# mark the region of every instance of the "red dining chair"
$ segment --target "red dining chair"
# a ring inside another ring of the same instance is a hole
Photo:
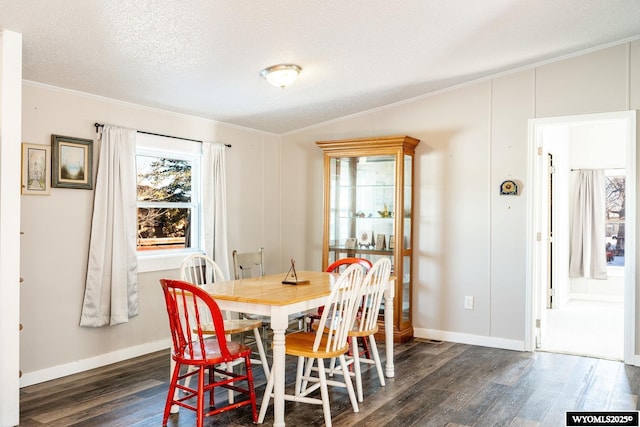
[[[368,259],[362,258],[349,257],[340,259],[329,265],[325,271],[328,272],[340,272],[340,270],[345,268],[352,264],[357,264],[361,265],[364,269],[365,275],[372,266],[372,263]],[[313,331],[313,322],[320,319],[324,308],[322,306],[318,308],[317,313],[311,314],[308,315],[308,331]]]
[[[250,405],[252,410],[253,422],[257,422],[256,397],[251,366],[251,349],[240,343],[227,340],[224,333],[224,323],[222,314],[216,302],[202,289],[195,285],[180,280],[161,279],[160,282],[164,293],[173,345],[171,357],[175,362],[165,406],[162,425],[166,427],[172,405],[177,405],[196,412],[196,426],[202,427],[204,417],[221,413],[228,410]],[[245,400],[216,407],[214,397],[215,387],[230,389],[249,397]],[[245,366],[245,373],[241,374],[222,369],[238,359],[243,359]],[[203,319],[213,323],[215,338],[207,337],[202,325]],[[185,379],[197,375],[197,385],[193,388],[183,384]],[[205,411],[204,398],[209,392],[209,409]],[[181,374],[183,366],[197,368]],[[244,381],[248,384],[246,388],[238,385]],[[205,383],[205,375],[208,370],[208,379]],[[185,393],[175,393],[176,389],[181,390]],[[193,401],[194,397],[196,401],[194,406]]]
[[[348,258],[343,258],[336,261],[327,267],[326,272],[339,272],[340,268],[348,266],[351,264],[355,263],[359,264],[364,267],[366,273],[372,266],[372,262],[365,258],[361,258],[347,257]]]

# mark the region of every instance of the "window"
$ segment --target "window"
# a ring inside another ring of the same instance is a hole
[[[138,134],[136,158],[137,178],[137,247],[139,258],[174,254],[184,258],[184,253],[201,250],[200,234],[202,210],[200,200],[201,176],[200,172],[201,148],[199,143],[143,134]]]
[[[625,170],[606,170],[605,175],[606,215],[606,244],[607,266],[624,266],[625,230]]]

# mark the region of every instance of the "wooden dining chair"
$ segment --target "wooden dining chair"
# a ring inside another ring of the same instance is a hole
[[[235,281],[236,280],[247,278],[264,276],[264,248],[260,247],[258,251],[241,253],[234,249],[232,252],[232,257]],[[245,313],[241,313],[241,318],[261,322],[261,325],[263,334],[263,344],[267,345],[268,328],[270,324],[270,317],[261,315]]]
[[[236,250],[232,250],[232,255],[234,270],[234,275],[236,280],[246,278],[264,276],[264,248],[261,247],[258,251],[241,253]]]
[[[241,253],[236,250],[232,250],[232,258],[233,262],[235,279],[238,280],[247,278],[264,276],[265,272],[264,263],[264,248],[261,247],[257,252],[247,252]],[[289,316],[289,320],[290,330],[299,330],[303,328],[305,315],[304,313],[294,313]],[[267,329],[271,320],[269,316],[264,316],[252,314],[244,314],[244,317],[252,319],[260,319],[263,323],[263,334],[266,338],[268,331]],[[297,327],[291,327],[291,325],[297,325]]]
[[[251,349],[241,343],[227,340],[224,331],[224,323],[222,314],[216,302],[202,289],[196,285],[178,280],[160,279],[164,295],[173,345],[171,353],[172,359],[175,363],[171,379],[164,411],[162,425],[166,427],[172,406],[176,405],[196,412],[196,426],[202,427],[204,418],[229,410],[246,406],[251,406],[253,421],[257,422],[257,409],[251,361]],[[216,406],[214,396],[217,386],[248,395],[246,400]],[[242,359],[245,364],[244,374],[224,370],[223,367],[238,359]],[[208,335],[202,325],[202,318],[211,319],[215,335],[214,339]],[[181,384],[182,380],[197,375],[197,385],[193,387]],[[205,409],[205,395],[209,393],[209,408]],[[183,366],[197,368],[193,370],[187,369],[186,373],[181,373]],[[242,387],[238,384],[246,381],[246,387]],[[184,394],[175,392],[180,389]]]
[[[329,427],[332,425],[328,385],[346,387],[354,412],[359,412],[358,405],[345,357],[348,350],[348,331],[352,329],[357,311],[358,302],[362,299],[363,272],[359,265],[352,265],[341,274],[331,292],[324,309],[316,332],[300,331],[287,335],[285,353],[291,356],[296,356],[298,360],[294,394],[285,395],[285,400],[322,405],[325,425]],[[344,382],[326,378],[325,359],[338,358],[342,371]],[[265,391],[258,422],[263,423],[270,400],[273,396],[274,374],[272,369]],[[321,398],[310,397],[309,394],[320,388]]]

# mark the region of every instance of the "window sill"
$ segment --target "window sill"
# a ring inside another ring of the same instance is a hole
[[[138,254],[137,258],[138,260],[138,273],[152,272],[157,271],[172,270],[176,270],[180,268],[182,262],[187,256],[199,252],[195,251],[188,252],[174,252],[167,254],[166,253],[160,254]]]

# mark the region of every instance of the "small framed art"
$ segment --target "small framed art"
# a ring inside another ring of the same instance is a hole
[[[22,167],[21,194],[28,195],[50,195],[50,146],[27,143],[22,143]]]
[[[375,245],[375,249],[378,250],[383,250],[386,248],[385,235],[383,234],[378,234],[376,237]]]
[[[364,247],[368,248],[373,245],[373,232],[371,232],[371,236],[368,232],[364,231],[362,233],[358,242],[358,246],[360,247]]]
[[[88,139],[83,139],[56,135],[52,135],[52,176],[51,181],[53,187],[63,188],[86,189],[92,190],[92,179],[93,141]]]

